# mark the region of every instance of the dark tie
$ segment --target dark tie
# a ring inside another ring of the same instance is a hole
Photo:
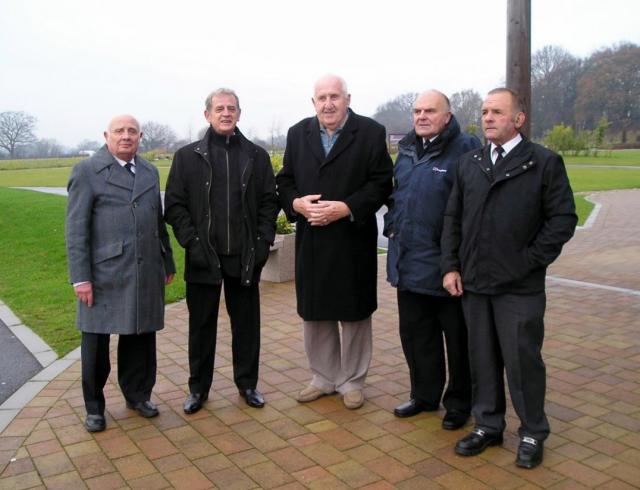
[[[496,146],[495,149],[497,153],[497,156],[495,161],[494,164],[496,164],[501,161],[504,157],[504,149],[500,146]]]
[[[135,173],[133,169],[134,165],[130,162],[129,162],[125,164],[125,168],[134,176],[135,176]]]

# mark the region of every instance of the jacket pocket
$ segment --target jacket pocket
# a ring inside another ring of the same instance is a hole
[[[121,241],[105,245],[97,249],[93,253],[93,263],[97,264],[118,256],[122,255],[123,251],[123,242]]]

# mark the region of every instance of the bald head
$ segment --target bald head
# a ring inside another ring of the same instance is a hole
[[[432,139],[442,132],[451,119],[450,102],[446,95],[436,90],[428,90],[419,95],[414,103],[413,110],[414,129],[417,135],[426,139]]]
[[[120,159],[128,162],[134,157],[137,151],[142,134],[140,130],[140,124],[133,116],[126,114],[116,116],[110,121],[107,129],[104,133],[105,140],[110,153]]]

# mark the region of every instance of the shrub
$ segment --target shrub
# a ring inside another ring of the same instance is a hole
[[[276,234],[290,234],[294,233],[294,226],[289,222],[284,214],[280,213],[277,218],[276,223]]]

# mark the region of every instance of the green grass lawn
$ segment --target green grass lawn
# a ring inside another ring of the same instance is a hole
[[[71,170],[71,166],[66,167],[44,168],[34,168],[10,170],[0,170],[0,187],[66,187]],[[161,189],[165,188],[170,166],[158,166]]]
[[[583,226],[595,206],[596,205],[586,200],[584,196],[578,195],[574,195],[575,202],[576,208],[576,212],[578,216],[578,226]]]
[[[0,297],[24,323],[40,336],[61,356],[79,346],[79,334],[75,328],[75,316],[76,300],[68,280],[64,239],[64,224],[66,204],[66,197],[20,190],[0,188],[0,230],[0,249],[2,253],[0,264]],[[167,302],[173,302],[184,297],[183,265],[184,255],[182,248],[172,241],[178,272],[172,285],[167,288]]]
[[[77,157],[71,158],[56,158],[34,159],[0,160],[0,171],[9,170],[28,169],[47,168],[70,167],[81,160],[83,158]]]
[[[614,150],[612,151],[603,151],[597,156],[581,156],[563,155],[563,158],[566,164],[597,165],[628,166],[640,166],[640,150]]]

